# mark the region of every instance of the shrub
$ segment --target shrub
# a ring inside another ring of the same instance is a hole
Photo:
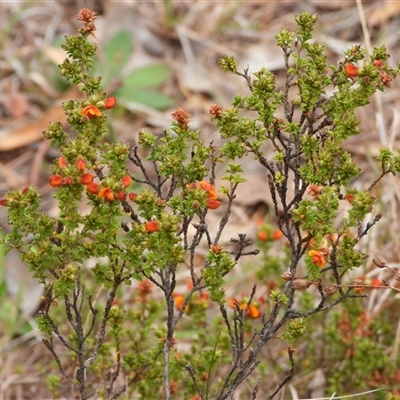
[[[262,349],[273,348],[278,340],[290,343],[286,348],[287,366],[280,365],[280,379],[269,387],[254,379],[245,397],[255,399],[261,389],[263,399],[271,399],[293,378],[296,364],[294,343],[314,329],[307,324],[308,317],[327,311],[347,299],[356,304],[366,295],[357,289],[369,287],[365,281],[350,281],[351,271],[363,265],[366,257],[356,247],[382,216],[373,213],[374,200],[370,191],[387,174],[400,171],[400,157],[383,148],[376,160],[382,174],[365,190],[355,189],[353,183],[361,171],[343,145],[346,139],[360,133],[356,109],[365,106],[376,91],[389,87],[398,70],[389,67],[387,50],[383,45],[368,56],[359,45],[348,49],[337,65],[327,65],[324,46],[310,39],[318,16],[306,12],[296,17],[297,32],[283,30],[275,37],[285,59],[285,83],[282,90],[277,89],[275,76],[264,68],[253,74],[237,71],[236,61],[227,55],[220,62],[222,69],[245,78],[249,88],[249,96],[236,96],[228,109],[212,104],[210,113],[223,141],[221,145],[205,144],[199,131],[190,130],[190,115],[180,108],[173,114],[174,122],[160,137],[144,130],[139,133],[137,146],[105,142],[107,110],[117,103],[101,91],[101,78],[90,75],[97,46],[89,40],[95,29],[93,12],[84,8],[77,16],[84,24],[77,36],[66,37],[64,46],[69,57],[59,66],[60,74],[87,94],[85,101],[71,100],[63,104],[73,134],[66,134],[59,122],[51,122],[44,136],[62,153],[52,168],[50,180],[59,209],[59,216],[54,219],[40,210],[41,198],[34,187],[11,191],[0,203],[8,208],[8,219],[13,229],[4,239],[9,247],[19,250],[33,277],[43,284],[45,305],[38,320],[44,344],[53,356],[61,375],[68,380],[83,400],[93,396],[110,399],[137,396],[145,400],[174,397],[193,399],[231,399],[249,377],[267,373],[276,367],[261,363]],[[270,193],[278,228],[263,224],[258,237],[264,263],[272,260],[273,268],[257,271],[257,280],[267,282],[272,275],[277,279],[269,287],[268,297],[258,296],[256,282],[244,297],[228,299],[225,293],[226,284],[244,256],[254,258],[259,252],[244,233],[239,233],[230,246],[221,242],[222,233],[228,230],[231,211],[236,194],[245,180],[242,168],[243,162],[257,162],[263,167],[269,184],[259,189]],[[269,249],[278,241],[287,243],[279,256],[270,257]],[[220,215],[217,226],[210,226],[210,216]],[[85,203],[89,210],[84,215],[79,209]],[[373,286],[391,288],[389,282]],[[54,393],[56,380],[52,378],[51,385]],[[177,286],[188,282],[187,289]]]

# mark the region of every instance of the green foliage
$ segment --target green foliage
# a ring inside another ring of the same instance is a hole
[[[302,319],[297,319],[293,321],[288,322],[286,330],[282,333],[282,339],[292,341],[300,338],[304,336],[304,335],[308,330],[309,328],[305,325],[305,321]]]
[[[400,400],[400,395],[393,394],[387,393],[386,392],[385,399],[386,400]]]
[[[49,375],[46,380],[46,383],[50,390],[51,390],[53,397],[57,397],[61,379],[60,378],[59,376],[55,375]]]
[[[396,360],[391,359],[385,350],[387,345],[386,340],[391,341],[394,326],[390,310],[385,310],[378,316],[371,318],[365,310],[366,303],[354,303],[345,301],[342,310],[314,318],[312,322],[319,326],[324,326],[323,330],[319,329],[313,332],[308,333],[311,346],[307,349],[302,357],[304,361],[304,374],[322,367],[328,382],[328,393],[355,393],[354,388],[359,392],[366,392],[376,388],[381,389],[391,387],[396,388],[398,384],[398,377],[396,377],[397,365]],[[375,399],[386,399],[388,395],[380,391],[370,395]],[[303,340],[308,340],[306,335]],[[351,375],[352,379],[347,378]]]

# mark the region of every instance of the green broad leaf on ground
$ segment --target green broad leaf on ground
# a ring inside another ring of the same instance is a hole
[[[123,82],[123,86],[129,88],[129,90],[135,89],[136,90],[142,88],[157,87],[164,83],[168,78],[170,74],[170,68],[165,64],[154,64],[134,70],[124,77]]]
[[[164,109],[173,105],[175,100],[159,92],[150,89],[154,89],[163,84],[168,78],[170,74],[170,70],[168,66],[164,64],[154,64],[133,71],[124,78],[122,86],[115,92],[115,96],[120,100],[132,103],[138,103],[146,105],[156,109]]]
[[[131,103],[140,103],[159,110],[162,110],[172,106],[175,100],[159,92],[151,91],[138,91],[130,89],[127,87],[122,87],[115,92],[116,97],[123,102],[125,101]]]
[[[104,53],[106,57],[107,63],[107,67],[108,73],[114,76],[118,76],[129,59],[134,48],[132,37],[130,33],[126,30],[121,30],[111,37],[104,47]]]

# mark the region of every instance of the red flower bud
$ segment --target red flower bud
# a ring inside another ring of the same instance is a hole
[[[107,109],[111,109],[115,107],[116,103],[116,99],[113,97],[109,97],[105,99],[105,108]]]
[[[381,60],[374,60],[373,63],[376,68],[380,69],[383,65],[383,61]]]
[[[62,185],[63,183],[63,178],[59,175],[52,175],[51,177],[50,175],[49,181],[50,185],[54,187],[58,187]]]
[[[347,63],[346,65],[345,63],[345,72],[348,77],[353,78],[358,76],[358,70],[357,66],[351,63]]]
[[[72,185],[73,183],[73,181],[72,177],[68,176],[64,179],[64,184],[68,186]]]
[[[79,157],[76,162],[76,166],[79,171],[84,171],[86,167],[86,164],[84,160],[80,157]]]
[[[58,164],[59,168],[62,168],[67,166],[67,163],[64,157],[60,157],[58,160]]]
[[[137,193],[132,192],[128,194],[129,199],[134,202],[136,200],[137,194]]]
[[[94,178],[93,179],[93,175],[89,173],[86,173],[82,175],[80,183],[83,185],[88,185],[92,183]]]
[[[1,198],[0,201],[0,205],[3,206],[7,206],[7,199],[5,198]]]
[[[99,191],[98,190],[98,186],[100,186],[96,183],[93,182],[87,185],[87,190],[91,193],[97,195]]]
[[[124,188],[125,188],[129,187],[130,183],[131,185],[132,179],[128,174],[124,176],[121,180],[122,183]]]
[[[117,196],[118,200],[123,201],[126,199],[126,195],[125,191],[121,190],[121,192],[120,190]]]
[[[106,194],[105,198],[107,199],[105,200],[112,201],[115,199],[115,196],[112,190],[110,189]]]
[[[159,231],[160,227],[160,223],[157,221],[148,221],[145,225],[145,230],[150,233],[151,233]]]
[[[220,254],[223,249],[222,248],[220,245],[216,244],[217,245],[210,245],[210,248],[213,253],[217,255]]]

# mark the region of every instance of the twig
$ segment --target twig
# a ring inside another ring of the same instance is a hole
[[[287,351],[291,367],[286,377],[278,384],[278,388],[267,398],[267,400],[271,400],[282,388],[284,386],[293,378],[294,374],[295,367],[293,358],[293,354],[295,350],[288,346]]]

